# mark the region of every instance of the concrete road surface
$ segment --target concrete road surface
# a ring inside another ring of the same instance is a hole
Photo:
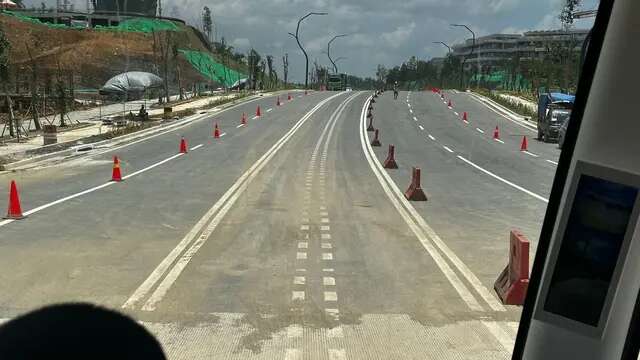
[[[507,262],[509,230],[519,228],[532,240],[534,250],[559,152],[553,145],[535,142],[531,129],[501,117],[465,93],[450,93],[451,110],[432,92],[401,93],[396,101],[389,92],[375,100],[374,124],[380,131],[381,147],[369,146],[371,134],[365,131],[369,92],[318,92],[276,105],[274,97],[264,97],[131,145],[97,150],[78,160],[54,166],[0,176],[0,193],[7,193],[10,179],[17,179],[27,219],[0,223],[0,317],[10,318],[45,304],[69,301],[88,301],[126,312],[144,323],[159,339],[171,359],[508,359],[515,335],[520,308],[502,305],[493,292],[493,283]],[[411,166],[420,166],[428,202],[409,203],[402,195],[410,180]],[[121,157],[124,183],[109,183],[112,155]],[[386,170],[381,167],[389,143],[395,144],[398,170]],[[178,155],[179,138],[189,141],[190,153]],[[520,151],[521,136],[529,137],[529,153]],[[223,137],[212,138],[213,124],[219,124]],[[491,138],[496,124],[501,130],[501,143]],[[249,114],[247,126],[239,126],[242,113]],[[460,120],[461,111],[468,111],[468,124]],[[263,116],[253,117],[258,104]]]

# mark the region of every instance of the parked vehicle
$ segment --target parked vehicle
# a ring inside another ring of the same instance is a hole
[[[549,142],[557,140],[560,127],[570,117],[575,97],[575,96],[563,93],[549,92],[540,95],[538,103],[538,119],[537,123],[538,135],[538,140]]]

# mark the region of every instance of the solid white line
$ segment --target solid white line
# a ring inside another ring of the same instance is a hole
[[[448,147],[443,145],[443,148],[448,151],[448,152],[453,153],[454,151]]]
[[[320,102],[304,116],[279,140],[241,176],[237,180],[227,191],[207,212],[185,236],[178,244],[161,262],[135,291],[123,305],[123,308],[133,309],[137,303],[149,293],[153,287],[169,269],[178,257],[196,238],[196,237],[219,210],[224,214],[250,182],[265,165],[275,154],[320,107],[340,94],[336,94]],[[171,272],[163,281],[161,285],[165,284],[164,292],[168,291],[167,281],[173,282],[190,260],[192,258],[183,256],[183,260],[178,262]],[[184,254],[192,256],[207,239],[202,237]],[[211,224],[217,226],[216,218],[214,218]],[[169,275],[173,275],[173,280],[169,279]],[[145,304],[145,306],[150,305],[155,306],[155,304]],[[229,204],[225,204],[229,198]],[[158,292],[160,285],[154,294]]]
[[[481,128],[476,128],[477,131],[483,134],[485,133],[484,130],[480,129]]]
[[[369,142],[365,140],[365,135],[366,131],[365,124],[365,112],[368,101],[366,101],[363,107],[360,120],[360,140],[363,151],[368,162],[374,174],[391,202],[410,228],[414,233],[450,283],[470,309],[476,311],[482,311],[483,309],[466,286],[428,239],[409,214],[405,208],[401,204],[398,199],[404,199],[394,182],[390,179],[385,171],[382,171],[382,167],[377,159]],[[393,192],[390,187],[395,187]]]
[[[200,144],[198,145],[197,145],[191,148],[190,151],[196,150],[197,149],[203,146],[204,146],[204,144]]]
[[[504,144],[505,142],[504,141],[500,139],[495,139],[494,137],[494,141]]]
[[[428,136],[431,140],[435,141],[436,140],[435,137],[433,137],[430,133]]]
[[[116,182],[108,182],[85,190],[68,196],[51,202],[23,212],[23,215],[28,216],[51,207],[79,197],[96,191],[112,185],[117,184]],[[179,153],[137,171],[128,175],[123,176],[123,180],[125,180],[157,167],[183,155],[185,155],[181,153]],[[6,219],[0,222],[0,227],[4,226],[11,223],[16,220]]]
[[[224,133],[220,134],[220,137],[222,137],[226,135],[226,132],[222,132]]]
[[[240,124],[235,127],[238,128],[245,126],[244,125],[244,124]]]
[[[423,130],[424,132],[424,127],[421,125],[419,125],[420,130]]]
[[[539,155],[532,153],[528,151],[521,151],[524,153],[531,156],[536,158],[540,156]]]
[[[550,160],[547,159],[546,161],[552,164],[557,165],[558,165],[558,163],[554,161]]]
[[[266,110],[266,112],[270,112],[274,109],[272,108],[270,108]]]
[[[459,155],[457,157],[461,160],[484,173],[504,183],[533,197],[546,203],[548,203],[548,199],[524,188],[497,175],[479,166],[463,157]]]

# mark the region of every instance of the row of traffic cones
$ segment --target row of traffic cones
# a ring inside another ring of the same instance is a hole
[[[528,139],[526,135],[523,135],[520,148],[521,151],[528,151]],[[493,132],[493,139],[496,140],[501,140],[500,135],[500,130],[498,126],[496,126]]]
[[[5,219],[10,219],[15,220],[22,219],[25,217],[22,211],[18,190],[16,182],[12,179],[10,186],[8,210]],[[124,181],[123,180],[119,157],[114,155],[113,160],[112,174],[111,181],[118,182]],[[186,139],[182,136],[179,146],[179,151],[182,155],[188,153],[188,147]],[[221,135],[220,129],[217,123],[214,123],[213,138],[220,138]],[[243,113],[241,119],[241,125],[247,125],[247,118],[246,113]],[[259,105],[256,110],[256,116],[261,117],[261,109]],[[293,100],[291,94],[288,94],[287,98],[288,102]],[[280,99],[281,98],[277,97],[277,105],[281,107]]]

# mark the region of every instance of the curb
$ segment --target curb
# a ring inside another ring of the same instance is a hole
[[[269,95],[270,94],[256,94],[244,98],[237,102],[230,102],[213,108],[218,110],[214,112],[208,112],[204,114],[198,113],[172,123],[158,125],[151,128],[114,138],[100,141],[88,144],[80,144],[67,149],[40,155],[6,164],[0,166],[0,171],[22,170],[34,167],[46,162],[53,158],[67,158],[71,155],[77,154],[79,148],[88,147],[92,149],[108,144],[115,145],[125,144],[150,135],[184,125],[191,122],[197,121],[203,118],[243,103],[253,101]],[[83,155],[91,153],[80,153]]]
[[[486,97],[473,91],[468,94],[474,97],[478,100],[502,115],[508,117],[513,120],[522,123],[522,125],[529,127],[536,127],[536,122],[532,120],[525,116],[516,113],[509,109]]]

